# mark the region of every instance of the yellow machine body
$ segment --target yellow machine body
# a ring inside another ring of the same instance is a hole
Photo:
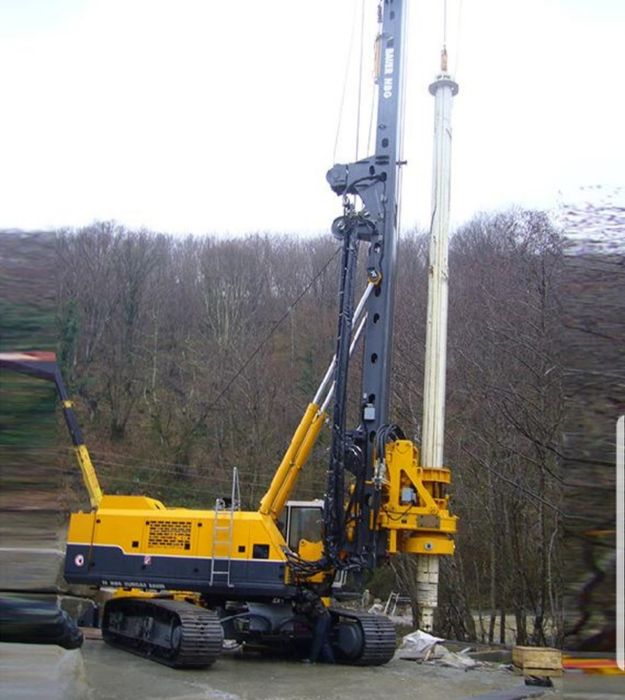
[[[271,597],[289,595],[289,586],[293,584],[287,562],[286,549],[306,558],[321,554],[321,502],[312,502],[296,507],[287,507],[286,522],[282,531],[274,518],[261,512],[230,510],[201,510],[165,507],[161,502],[148,497],[103,495],[97,511],[71,514],[68,536],[65,575],[71,581],[104,586],[159,590],[189,590],[235,598],[249,596]],[[311,539],[298,538],[299,515],[304,511],[313,511],[313,519],[317,524]],[[293,532],[289,548],[287,540],[290,527]],[[325,577],[319,574],[313,581],[322,581]]]
[[[285,502],[308,452],[310,431],[318,432],[317,412],[310,410],[302,421],[307,428],[298,431],[258,511],[169,508],[159,501],[145,496],[103,495],[96,511],[72,514],[70,522],[65,575],[71,581],[106,586],[158,590],[183,590],[229,598],[290,597],[297,582],[289,566],[289,554],[309,562],[321,560],[324,555],[321,528],[322,502],[299,502],[295,506]],[[453,555],[457,517],[449,514],[449,496],[445,493],[451,474],[448,469],[425,469],[419,465],[419,450],[409,440],[398,440],[388,444],[382,468],[382,506],[372,528],[388,532],[387,554],[405,552],[424,555]],[[320,583],[333,576],[329,570],[307,578],[307,583]],[[286,512],[283,523],[277,520]]]

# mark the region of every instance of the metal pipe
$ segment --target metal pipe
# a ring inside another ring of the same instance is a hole
[[[435,99],[435,116],[432,197],[432,216],[430,233],[428,299],[424,380],[423,418],[421,452],[421,467],[438,468],[443,467],[444,452],[445,394],[447,342],[448,290],[448,242],[451,174],[451,147],[452,137],[451,122],[452,100],[458,91],[458,85],[446,71],[446,50],[442,51],[441,72],[428,89]],[[434,611],[438,603],[439,556],[422,555],[417,558],[417,594],[421,613],[420,628],[426,631],[432,630]]]
[[[359,326],[353,335],[349,352],[350,358],[353,353],[358,342],[364,330],[367,317],[365,316],[361,321]],[[334,393],[335,383],[332,382],[327,395],[320,408],[320,413],[325,413],[332,398]]]
[[[428,88],[435,98],[435,116],[432,209],[429,255],[428,307],[427,314],[422,439],[421,451],[423,467],[442,467],[444,438],[448,295],[448,242],[450,195],[451,153],[451,119],[452,99],[459,87],[445,72]]]
[[[332,379],[334,374],[336,359],[336,355],[334,355],[326,373],[313,399],[312,403],[319,405],[327,386]],[[360,317],[363,312],[366,303],[375,285],[372,283],[368,283],[356,308],[353,315],[352,328],[353,328],[358,324]]]

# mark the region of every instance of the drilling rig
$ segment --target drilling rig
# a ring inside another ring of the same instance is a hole
[[[456,519],[449,511],[449,469],[422,463],[418,446],[406,438],[400,427],[388,421],[398,232],[398,199],[401,159],[402,80],[406,21],[404,0],[382,0],[379,10],[376,141],[373,155],[355,162],[335,165],[326,174],[331,189],[342,199],[343,213],[332,222],[331,232],[341,243],[341,256],[336,353],[320,386],[306,410],[256,512],[241,510],[236,472],[230,499],[218,499],[211,511],[169,507],[149,496],[109,495],[102,492],[53,354],[49,353],[8,353],[0,355],[0,365],[55,382],[93,509],[71,514],[64,571],[67,582],[115,589],[115,596],[105,604],[101,619],[103,636],[108,643],[173,667],[203,667],[212,664],[220,654],[224,636],[251,647],[287,651],[306,656],[315,628],[301,601],[322,601],[331,619],[327,639],[337,662],[358,665],[381,665],[391,659],[396,646],[395,629],[387,617],[340,608],[329,604],[333,584],[347,572],[371,571],[390,556],[403,552],[426,558],[453,554]],[[301,472],[325,423],[331,424],[331,449],[324,492],[317,501],[289,501]],[[360,341],[363,357],[357,426],[347,428],[347,393],[350,359]],[[359,246],[366,246],[366,287],[359,301],[355,300]]]

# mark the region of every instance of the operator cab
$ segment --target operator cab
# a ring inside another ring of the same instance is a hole
[[[286,506],[286,526],[285,539],[289,547],[293,552],[300,553],[300,542],[304,540],[311,543],[318,543],[322,541],[323,535],[323,499],[308,501],[287,501]]]
[[[303,558],[315,559],[322,555],[323,547],[323,518],[324,500],[319,499],[310,501],[287,501],[286,506],[286,532],[282,531],[289,548]],[[341,590],[347,584],[347,570],[342,570],[336,573],[332,586],[333,591]]]

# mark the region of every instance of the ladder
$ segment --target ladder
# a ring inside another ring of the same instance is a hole
[[[228,505],[225,498],[217,498],[215,502],[212,538],[212,554],[211,571],[209,583],[212,587],[215,583],[224,582],[231,589],[234,585],[231,581],[232,550],[234,529],[234,513],[241,508],[240,488],[238,471],[237,467],[234,467],[230,502]],[[219,517],[229,511],[229,517]]]
[[[400,596],[399,592],[391,592],[386,602],[384,609],[384,614],[389,615],[395,615]]]

